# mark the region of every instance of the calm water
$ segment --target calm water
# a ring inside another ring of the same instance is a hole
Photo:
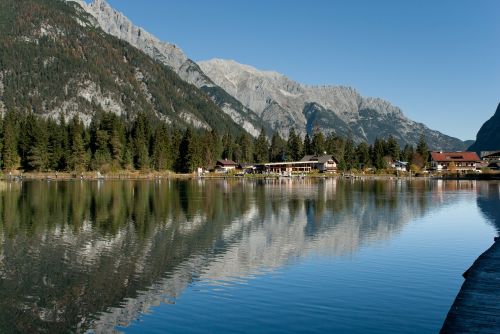
[[[0,183],[0,333],[28,332],[155,333],[307,333],[434,333],[438,331],[463,281],[461,275],[481,253],[491,245],[500,227],[500,182],[417,181],[345,181],[331,180],[301,180],[245,181],[241,180],[191,181],[88,181]]]

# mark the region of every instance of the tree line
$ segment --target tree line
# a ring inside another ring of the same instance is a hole
[[[221,134],[217,130],[195,129],[188,127],[184,129],[161,122],[154,116],[144,112],[139,112],[133,121],[128,121],[113,113],[97,112],[86,127],[77,115],[67,120],[63,115],[56,119],[41,117],[30,112],[8,111],[0,121],[0,162],[3,170],[8,171],[19,169],[26,171],[101,171],[106,172],[123,170],[160,171],[169,170],[180,173],[189,173],[195,171],[197,167],[213,167],[218,159],[229,159],[242,163],[256,163],[300,160],[305,155],[332,154],[338,159],[340,169],[345,170],[368,168],[382,169],[388,167],[388,163],[393,160],[407,161],[419,167],[423,167],[428,157],[428,148],[422,136],[416,148],[410,145],[401,148],[395,138],[391,136],[386,139],[376,139],[372,146],[364,142],[357,144],[351,139],[340,137],[332,133],[327,135],[317,131],[302,138],[292,127],[286,140],[277,133],[273,134],[270,141],[263,128],[257,139],[246,133],[235,136],[229,132]]]

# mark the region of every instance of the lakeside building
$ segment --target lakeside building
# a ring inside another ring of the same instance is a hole
[[[218,173],[227,173],[232,170],[235,170],[238,165],[238,164],[231,160],[225,159],[223,160],[217,160],[215,167],[215,172]]]
[[[484,151],[482,152],[481,153],[481,158],[482,160],[487,162],[500,161],[500,151]]]
[[[339,161],[332,155],[324,155],[320,156],[316,155],[305,155],[300,161],[282,162],[266,163],[257,165],[257,169],[263,172],[270,173],[308,173],[313,170],[317,170],[321,172],[336,172]]]
[[[438,152],[431,152],[431,156],[430,169],[437,171],[475,171],[478,165],[481,161],[477,153],[473,152],[457,151],[459,152],[446,152],[440,151]]]
[[[398,161],[393,161],[390,166],[392,168],[398,171],[407,171],[409,163],[405,161],[401,161],[397,160]]]

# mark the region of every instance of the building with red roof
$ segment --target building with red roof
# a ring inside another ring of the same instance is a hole
[[[431,159],[430,166],[432,170],[439,171],[475,171],[477,168],[477,164],[481,162],[481,160],[478,155],[474,152],[458,151],[460,152],[445,152],[442,151],[438,152],[431,152]]]

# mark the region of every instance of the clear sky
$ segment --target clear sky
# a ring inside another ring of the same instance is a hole
[[[353,86],[364,96],[381,97],[400,107],[407,116],[442,132],[463,139],[473,139],[482,124],[492,116],[500,100],[500,0],[382,0],[378,1],[366,0],[212,0],[107,0],[112,6],[122,12],[134,22],[163,40],[176,44],[194,61],[215,58],[231,59],[265,70],[275,70],[301,83],[343,85]]]

